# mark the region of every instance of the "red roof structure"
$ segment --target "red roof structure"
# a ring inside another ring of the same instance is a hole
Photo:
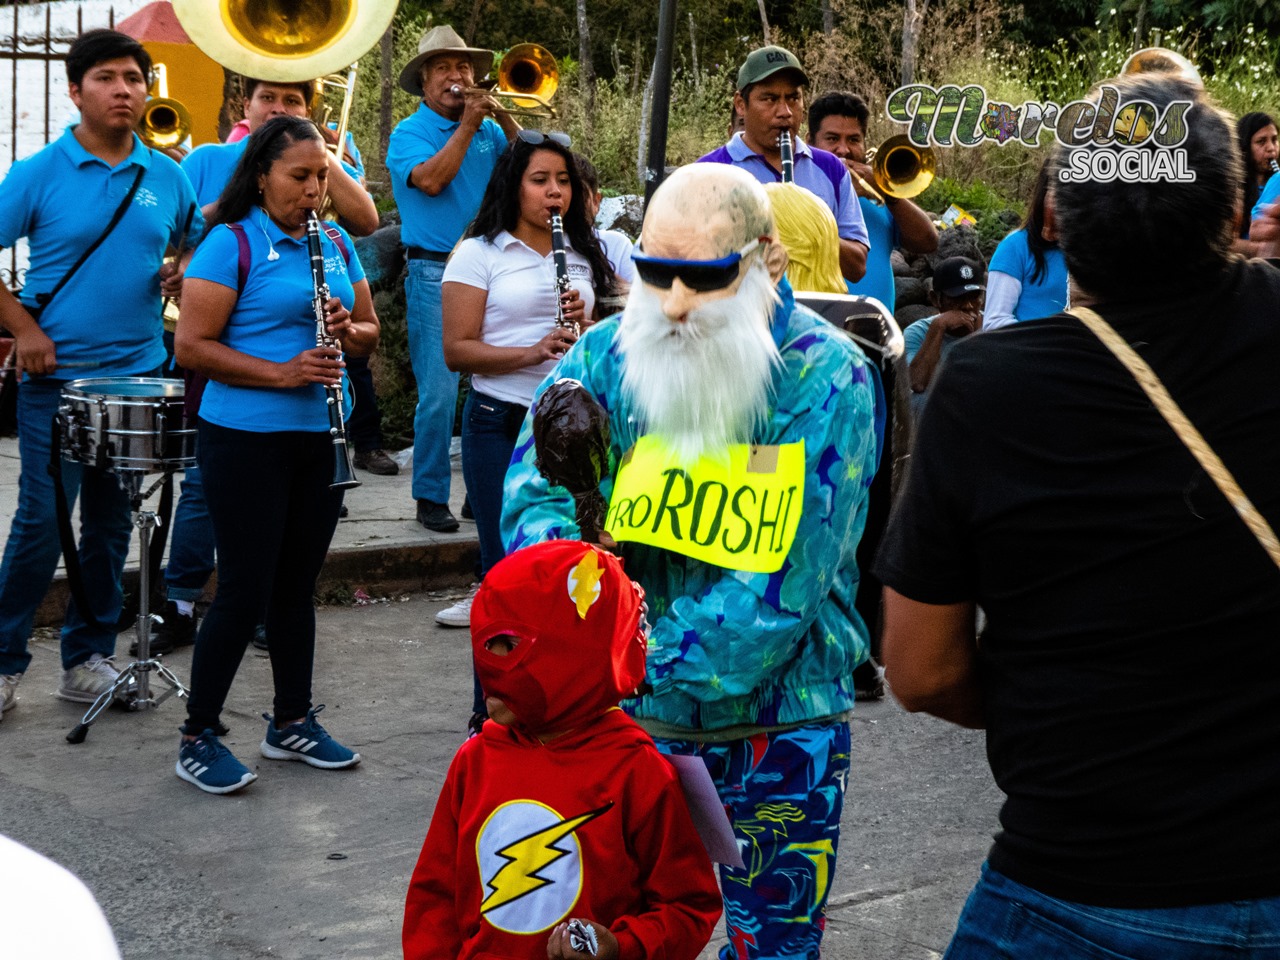
[[[181,44],[191,44],[191,40],[180,24],[169,0],[156,0],[117,24],[116,30],[142,42]]]

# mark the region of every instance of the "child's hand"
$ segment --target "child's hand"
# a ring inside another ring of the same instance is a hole
[[[579,922],[592,928],[596,935],[599,950],[594,958],[588,953],[572,949],[569,941],[568,922],[560,923],[553,929],[548,941],[547,954],[549,960],[616,960],[619,951],[618,942],[608,928],[593,921],[579,918]]]

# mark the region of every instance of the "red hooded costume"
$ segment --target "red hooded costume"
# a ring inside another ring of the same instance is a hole
[[[490,570],[472,606],[471,625],[476,668],[485,694],[502,699],[518,720],[510,728],[490,721],[455,754],[409,887],[403,932],[405,960],[545,959],[551,928],[573,916],[607,925],[618,941],[620,960],[694,960],[708,942],[721,911],[721,899],[710,862],[690,818],[676,773],[657,751],[650,737],[616,706],[644,677],[645,636],[640,628],[640,594],[615,556],[577,541],[551,541],[518,551]],[[515,649],[503,657],[487,649],[485,643],[500,634],[519,638]],[[569,731],[544,743],[535,733]]]

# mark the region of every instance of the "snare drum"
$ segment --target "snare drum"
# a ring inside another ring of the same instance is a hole
[[[159,378],[125,377],[82,379],[68,382],[63,389],[58,413],[63,422],[62,455],[65,459],[109,470],[148,473],[184,468],[195,463],[195,429],[187,426],[184,416],[184,384],[180,381]]]

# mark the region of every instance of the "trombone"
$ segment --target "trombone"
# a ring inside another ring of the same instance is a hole
[[[911,198],[923,192],[934,179],[936,168],[936,155],[932,148],[922,148],[912,143],[907,135],[896,135],[867,151],[866,158],[872,165],[874,187],[855,174],[860,184],[879,202],[884,203],[885,196],[901,199]]]
[[[150,148],[164,150],[178,146],[188,139],[192,126],[192,119],[188,110],[181,102],[168,96],[167,75],[165,64],[157,63],[153,65],[151,89],[155,91],[154,95],[146,104],[139,122],[137,131],[144,144]]]
[[[501,111],[511,116],[554,119],[559,115],[549,102],[558,88],[559,71],[555,58],[541,45],[523,42],[511,48],[503,57],[498,66],[497,78],[492,89],[482,84],[470,89],[484,92],[499,102]],[[452,89],[455,94],[461,94],[469,91],[456,85]]]

